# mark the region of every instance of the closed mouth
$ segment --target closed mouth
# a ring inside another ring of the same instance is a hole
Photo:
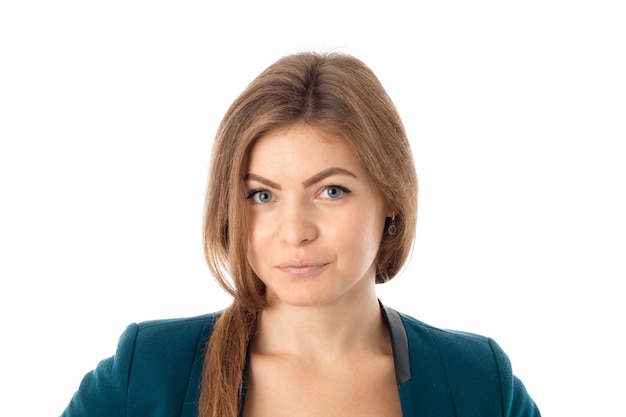
[[[329,264],[325,262],[316,262],[296,261],[294,262],[290,262],[278,265],[277,268],[283,272],[295,276],[306,276],[313,275],[319,272],[325,268]]]

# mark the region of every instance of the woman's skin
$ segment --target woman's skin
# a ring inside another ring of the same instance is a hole
[[[266,285],[267,305],[259,315],[258,331],[251,343],[250,369],[245,416],[361,416],[401,416],[390,338],[381,314],[375,290],[375,258],[384,232],[385,218],[393,216],[380,192],[343,139],[304,124],[297,124],[288,128],[270,132],[259,139],[251,150],[245,185],[248,192],[249,232],[248,260],[255,272]]]

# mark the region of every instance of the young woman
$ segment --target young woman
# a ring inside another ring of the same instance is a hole
[[[226,311],[193,318],[132,324],[121,338],[116,354],[86,376],[63,416],[199,416],[203,417],[394,416],[540,416],[521,382],[512,374],[509,359],[493,340],[475,335],[437,329],[380,304],[374,286],[394,278],[409,256],[415,234],[417,201],[417,180],[411,152],[398,112],[375,76],[361,61],[347,55],[303,53],[282,58],[259,75],[229,108],[216,135],[207,196],[204,231],[206,259],[213,274],[234,300]]]

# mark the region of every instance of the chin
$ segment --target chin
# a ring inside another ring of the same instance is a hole
[[[325,305],[330,303],[338,298],[337,295],[333,296],[329,294],[321,294],[310,290],[306,291],[292,291],[288,294],[284,293],[274,293],[270,296],[268,296],[268,306],[275,306],[282,305],[294,307],[315,307]]]

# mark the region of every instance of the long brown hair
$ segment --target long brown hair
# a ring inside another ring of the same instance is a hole
[[[394,215],[395,235],[384,234],[377,257],[376,283],[383,283],[394,277],[407,260],[414,240],[417,208],[417,178],[408,140],[398,112],[374,73],[361,61],[349,55],[339,54],[300,53],[282,58],[262,72],[231,105],[219,127],[213,147],[204,221],[205,256],[211,271],[218,282],[235,299],[218,320],[208,343],[204,365],[199,408],[199,417],[236,417],[240,410],[248,343],[256,329],[256,318],[265,301],[265,287],[247,262],[247,220],[243,179],[249,151],[255,140],[270,131],[300,122],[332,132],[346,141],[382,192]]]

